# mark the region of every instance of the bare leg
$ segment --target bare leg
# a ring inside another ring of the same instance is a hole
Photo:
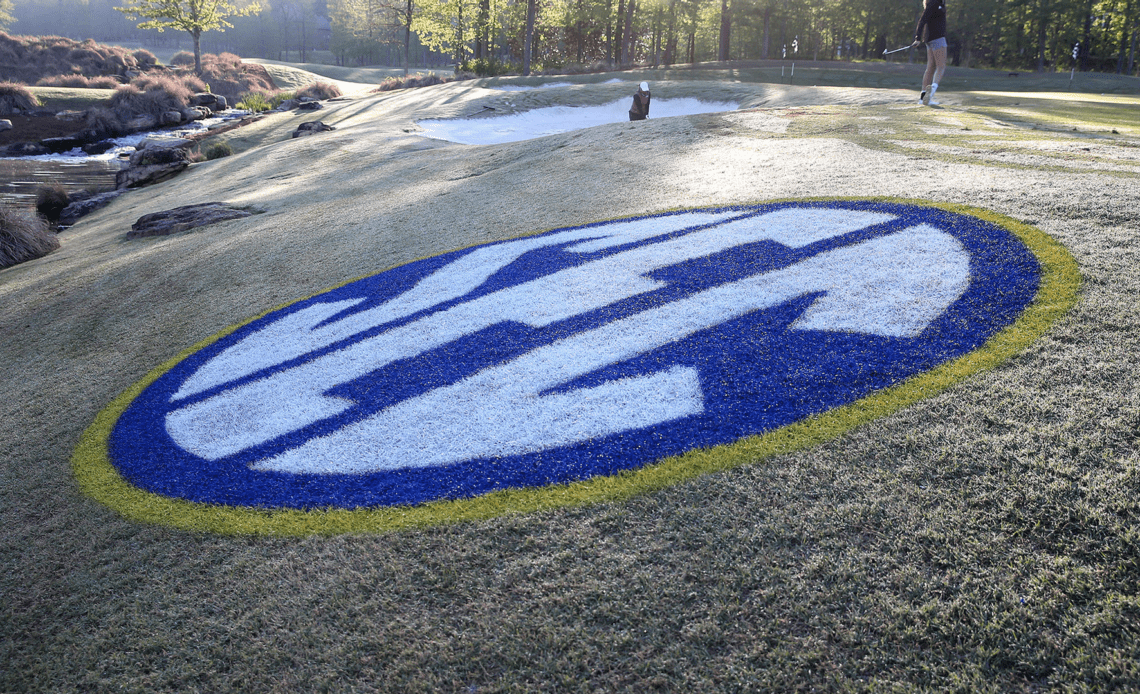
[[[947,47],[933,48],[927,45],[927,66],[923,77],[922,102],[927,105],[945,71]]]
[[[927,73],[929,74],[931,70],[931,57],[935,67],[933,75],[933,79],[926,82],[929,84],[936,84],[940,83],[946,68],[947,48],[944,46],[933,50],[928,49],[928,62]]]

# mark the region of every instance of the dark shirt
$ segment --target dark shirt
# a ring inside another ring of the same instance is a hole
[[[933,0],[926,7],[916,27],[915,41],[922,41],[923,29],[926,28],[926,42],[946,37],[946,13],[944,0]]]
[[[629,112],[630,120],[644,120],[648,115],[651,97],[649,92],[643,92],[638,89],[633,98],[633,103]]]

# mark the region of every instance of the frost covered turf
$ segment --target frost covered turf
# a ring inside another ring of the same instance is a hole
[[[573,80],[575,88],[502,92],[463,82],[333,103],[320,116],[338,130],[294,141],[288,135],[306,115],[278,115],[225,135],[239,154],[196,166],[172,182],[126,195],[62,235],[61,251],[0,272],[0,558],[0,690],[292,691],[322,689],[455,691],[777,689],[938,690],[1133,689],[1140,686],[1140,387],[1139,116],[1136,79],[1103,80],[1076,100],[1057,93],[1065,83],[1036,83],[1047,99],[1008,93],[1008,83],[980,72],[951,71],[938,109],[915,106],[914,75],[852,70],[845,88],[838,71],[819,69],[817,87],[780,84],[762,67],[621,76],[654,81],[654,96],[736,101],[742,111],[607,125],[523,142],[469,147],[420,138],[415,121],[555,105],[607,103],[631,91],[605,75]],[[68,459],[98,412],[149,371],[203,339],[274,307],[351,279],[448,250],[565,226],[671,209],[827,196],[907,198],[976,206],[1034,225],[1070,250],[1083,277],[1077,304],[1042,337],[998,367],[827,442],[617,501],[388,533],[299,538],[222,537],[132,522],[79,493]],[[123,235],[141,214],[211,199],[258,207],[265,214],[165,238],[126,242]]]

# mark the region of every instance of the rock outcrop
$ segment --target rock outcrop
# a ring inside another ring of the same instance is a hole
[[[223,221],[251,216],[251,211],[237,208],[226,203],[212,202],[180,207],[165,211],[145,215],[139,218],[127,235],[127,239],[167,235]]]
[[[135,188],[162,182],[174,177],[188,167],[190,163],[186,149],[179,147],[152,147],[131,154],[129,167],[116,173],[116,189]]]
[[[61,228],[69,227],[73,225],[82,217],[106,205],[125,191],[119,190],[95,194],[78,192],[71,194],[69,203],[60,214],[58,225]]]
[[[300,124],[297,129],[293,132],[292,137],[295,138],[333,130],[335,130],[335,126],[330,126],[320,121],[305,122]]]

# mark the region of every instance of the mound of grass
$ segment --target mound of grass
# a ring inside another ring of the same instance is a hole
[[[158,59],[153,53],[145,49],[139,49],[132,52],[131,54],[140,68],[149,69],[158,65]]]
[[[325,82],[314,82],[303,87],[297,90],[296,97],[307,97],[319,100],[325,100],[341,96],[342,94],[341,90],[333,84]]]
[[[235,104],[235,108],[247,110],[255,113],[270,110],[274,107],[264,93],[258,92],[248,92],[243,94],[239,102]]]
[[[30,92],[25,85],[13,82],[0,82],[0,113],[7,114],[29,111],[41,105],[36,96]]]
[[[37,191],[35,208],[37,213],[53,225],[58,224],[62,212],[70,202],[70,197],[66,189],[61,184],[50,184],[40,187]]]
[[[46,255],[60,246],[58,239],[49,231],[47,222],[29,211],[19,209],[9,205],[0,205],[0,268],[5,268]]]
[[[127,130],[122,120],[116,112],[108,108],[102,107],[94,107],[86,110],[86,124],[88,128],[94,131],[101,137],[112,137],[125,134]]]
[[[170,64],[177,66],[193,66],[195,62],[193,53],[186,51],[180,51],[171,58]]]
[[[231,156],[234,152],[233,148],[226,142],[218,142],[208,147],[205,151],[205,156],[206,160],[213,160],[229,156]]]
[[[188,106],[194,92],[179,78],[167,76],[148,76],[131,83],[118,87],[109,102],[108,108],[120,119],[126,119],[136,114],[146,114],[158,116],[167,111],[180,110]]]
[[[131,70],[143,71],[155,67],[157,60],[147,51],[132,51],[123,47],[99,44],[90,39],[81,42],[58,36],[13,36],[0,32],[0,64],[5,65],[5,74],[10,78],[30,83],[55,75],[81,74],[88,77],[122,75]]]
[[[120,85],[120,81],[111,76],[103,76],[89,77],[79,74],[68,74],[41,78],[36,82],[36,86],[45,86],[71,88],[86,88],[113,89]]]
[[[441,77],[433,72],[426,75],[410,75],[406,77],[394,77],[386,78],[376,89],[372,90],[373,93],[401,89],[425,87],[448,82],[475,79],[475,74],[463,73],[453,76]]]

